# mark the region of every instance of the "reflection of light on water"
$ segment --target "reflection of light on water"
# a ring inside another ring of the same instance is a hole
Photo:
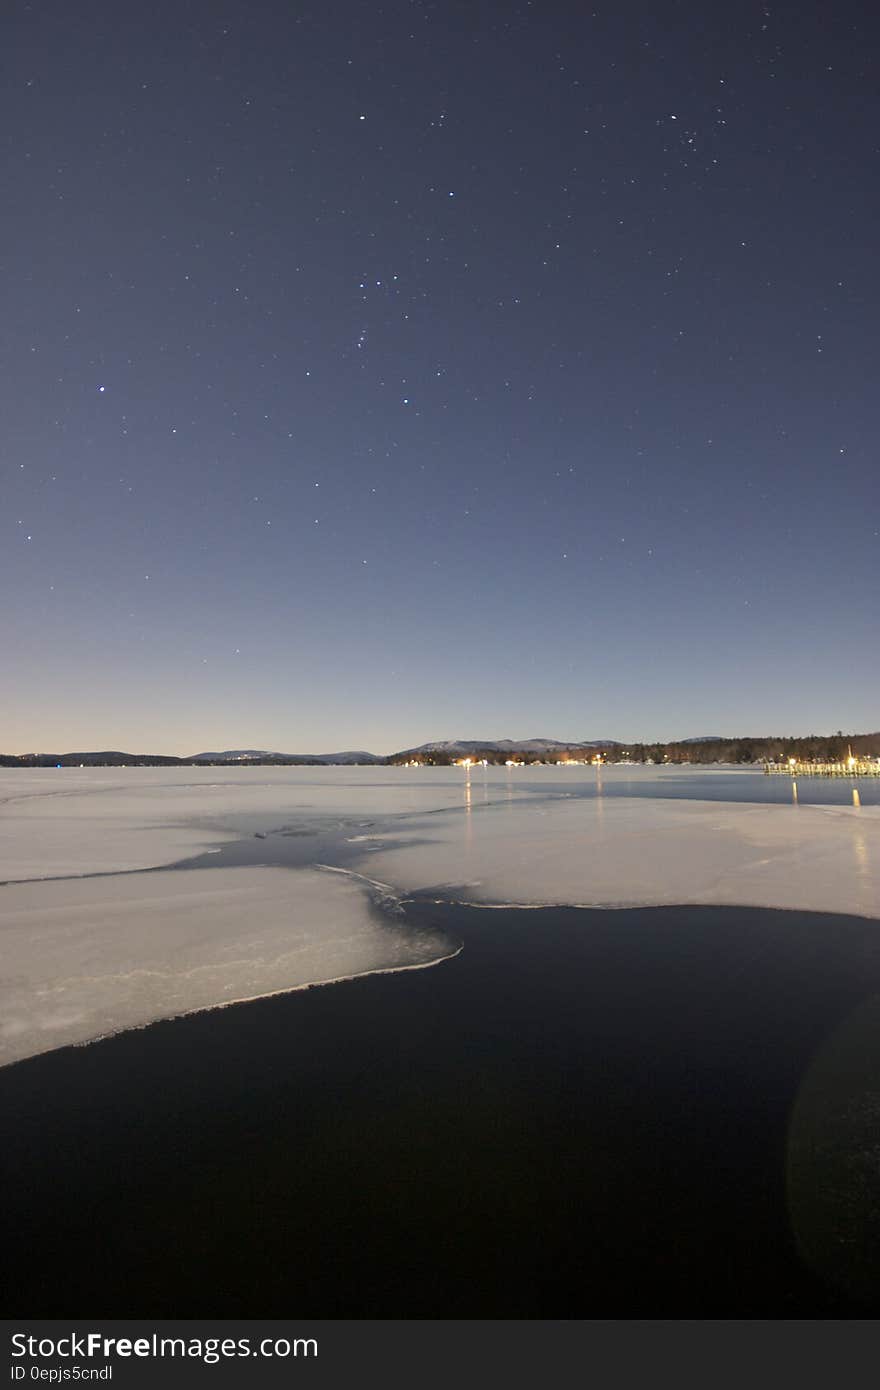
[[[470,768],[467,767],[464,790],[465,830],[466,849],[470,847],[472,839],[472,792]]]
[[[858,883],[859,897],[858,907],[869,915],[873,913],[876,907],[875,890],[872,876],[868,843],[864,831],[864,823],[861,817],[852,819],[853,833],[853,849],[855,864],[855,877]],[[855,785],[852,789],[853,807],[861,808],[860,793]]]
[[[605,816],[604,805],[604,793],[601,763],[596,763],[596,792],[595,801],[597,821],[599,826],[600,831],[604,829]]]
[[[798,803],[798,794],[797,783],[794,779],[792,782],[792,799],[794,803]]]
[[[874,906],[874,897],[869,855],[868,844],[860,827],[854,836],[853,845],[856,876],[859,882],[860,896],[859,906],[865,911],[870,912]]]

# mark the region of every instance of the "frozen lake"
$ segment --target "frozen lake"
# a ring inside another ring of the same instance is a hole
[[[290,768],[61,769],[0,771],[0,940],[4,965],[0,985],[0,1061],[7,1062],[168,1017],[344,978],[430,965],[455,954],[459,943],[440,929],[414,925],[399,910],[409,896],[484,907],[568,905],[623,908],[670,904],[735,905],[880,916],[877,782],[801,781],[795,801],[790,781],[745,770],[614,767],[518,769]]]

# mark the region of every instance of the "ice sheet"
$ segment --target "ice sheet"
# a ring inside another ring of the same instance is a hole
[[[364,820],[387,815],[401,815],[461,806],[461,771],[432,770],[420,777],[415,770],[395,768],[362,769],[254,768],[195,768],[66,769],[0,770],[0,881],[139,869],[166,865],[245,835],[268,832],[286,822],[346,825],[356,834]]]
[[[492,904],[567,904],[616,907],[682,903],[735,904],[880,916],[880,807],[851,808],[599,797],[595,799],[479,805],[472,799],[460,817],[410,823],[403,836],[395,832],[395,848],[383,850],[377,840],[369,857],[371,872],[406,891],[432,889],[464,900]]]
[[[614,907],[678,903],[738,904],[880,916],[880,808],[661,799],[643,793],[696,770],[610,769],[604,775],[642,782],[639,798],[576,795],[597,785],[593,769],[492,769],[466,774],[459,769],[182,769],[0,771],[0,880],[13,880],[0,887],[0,1047],[5,1061],[177,1013],[370,971],[422,964],[447,954],[450,944],[382,925],[371,912],[365,882],[312,867],[222,867],[121,874],[171,863],[260,833],[258,854],[270,862],[295,842],[269,833],[285,825],[303,847],[302,857],[383,880],[399,892],[426,891],[484,904],[573,904]]]
[[[0,890],[0,948],[4,964],[0,995],[0,1064],[182,1013],[376,971],[411,968],[441,959],[456,948],[442,936],[383,921],[371,914],[368,892],[356,878],[314,870],[256,869],[186,870],[10,885]]]

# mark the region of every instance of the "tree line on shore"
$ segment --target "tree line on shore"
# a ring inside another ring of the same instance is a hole
[[[851,735],[839,731],[830,737],[818,735],[721,739],[708,741],[625,745],[623,755],[639,763],[644,761],[697,764],[718,763],[747,764],[768,761],[785,761],[792,757],[801,762],[837,762],[847,757],[850,752],[857,757],[875,757],[880,755],[880,733]]]
[[[688,741],[609,743],[600,748],[573,744],[546,751],[519,751],[512,755],[510,751],[488,746],[467,752],[473,763],[484,761],[491,765],[503,765],[513,757],[524,765],[590,760],[600,753],[607,762],[621,761],[642,764],[748,764],[795,759],[802,761],[835,762],[846,758],[850,752],[859,758],[880,756],[880,732],[868,734],[849,734],[839,731],[833,735],[737,737]],[[419,761],[428,766],[449,766],[459,760],[456,754],[441,749],[420,754]],[[392,764],[404,763],[412,757],[411,753],[391,755],[387,762]]]

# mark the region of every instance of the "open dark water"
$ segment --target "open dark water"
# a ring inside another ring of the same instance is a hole
[[[880,777],[847,777],[835,778],[777,775],[767,775],[759,771],[716,771],[711,768],[677,769],[671,773],[659,767],[653,777],[630,776],[625,766],[613,765],[604,769],[598,778],[572,781],[564,776],[556,782],[544,777],[536,786],[548,792],[589,799],[599,794],[605,797],[633,797],[642,799],[705,800],[736,803],[789,804],[794,800],[792,783],[796,782],[796,798],[800,805],[852,805],[854,790],[858,790],[861,804],[865,806],[877,804],[880,799]],[[521,775],[516,782],[517,788],[535,790],[535,782]],[[472,773],[472,784],[476,787],[479,781],[479,772]]]
[[[847,1316],[880,1310],[880,924],[858,918],[725,908],[480,910],[413,902],[408,915],[441,926],[465,943],[460,956],[435,968],[350,982],[184,1018],[28,1061],[1,1071],[3,1261],[9,1316],[547,1317]]]

